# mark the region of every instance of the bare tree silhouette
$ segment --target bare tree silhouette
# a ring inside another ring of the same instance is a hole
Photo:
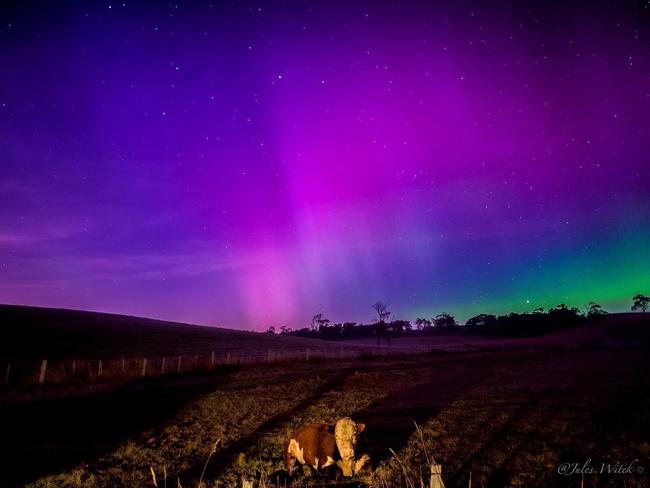
[[[320,313],[313,316],[311,323],[311,330],[317,332],[322,332],[322,329],[330,325],[330,320],[325,317],[323,313]]]
[[[388,309],[388,304],[381,301],[379,301],[371,306],[377,314],[377,321],[376,325],[377,337],[377,344],[380,345],[381,343],[381,338],[384,337],[388,345],[390,345],[390,339],[388,333],[387,321],[390,321],[392,314]]]

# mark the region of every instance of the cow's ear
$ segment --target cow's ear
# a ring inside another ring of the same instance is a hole
[[[366,426],[364,423],[357,423],[357,428],[359,433],[363,432],[365,430]]]

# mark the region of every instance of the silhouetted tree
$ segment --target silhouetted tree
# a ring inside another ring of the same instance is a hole
[[[642,312],[646,312],[648,305],[650,302],[650,297],[646,296],[642,294],[638,294],[633,297],[633,304],[631,308],[634,311],[640,308]]]
[[[417,318],[415,321],[416,327],[418,331],[430,330],[432,323],[430,320],[423,318]]]
[[[356,323],[352,322],[344,322],[343,325],[342,330],[342,334],[347,337],[353,335],[356,325]]]
[[[568,308],[563,302],[555,307],[549,310],[549,314],[562,315],[562,314],[567,315],[581,315],[581,311],[575,307]]]
[[[287,335],[285,334],[290,334],[294,331],[289,327],[285,326],[281,326],[280,329],[280,334]]]
[[[405,320],[395,320],[389,323],[389,329],[396,333],[402,333],[406,331],[410,331],[411,329],[411,324],[409,321]]]
[[[602,307],[602,306],[595,302],[591,301],[588,306],[587,311],[587,317],[592,318],[597,318],[607,314],[607,313]]]
[[[392,314],[388,309],[388,305],[380,300],[371,306],[375,311],[377,315],[376,329],[377,335],[377,344],[380,345],[381,343],[381,338],[385,337],[387,343],[390,345],[390,340],[388,334],[387,321],[389,321]]]
[[[312,331],[319,332],[321,328],[327,327],[331,321],[325,317],[323,313],[320,313],[313,316],[310,326]]]
[[[451,315],[447,313],[443,312],[434,318],[433,322],[436,327],[446,328],[447,327],[453,327],[457,325],[455,318]]]
[[[340,323],[327,326],[326,329],[327,333],[331,335],[333,337],[341,337],[341,332],[343,329],[343,324]]]
[[[380,301],[379,301],[374,304],[370,307],[376,311],[378,320],[380,322],[387,322],[390,318],[392,314],[388,309],[388,304]]]
[[[276,330],[274,326],[270,326],[266,331],[266,333],[271,334],[275,334],[276,332]]]
[[[543,333],[547,333],[579,325],[584,321],[584,316],[578,308],[573,307],[569,308],[564,304],[561,304],[551,309],[550,309],[546,317],[546,321],[535,325],[534,329]]]
[[[495,315],[485,314],[479,314],[467,320],[465,326],[472,328],[494,328],[497,322],[497,318]]]

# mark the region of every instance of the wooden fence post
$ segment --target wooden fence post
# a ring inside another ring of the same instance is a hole
[[[74,376],[75,375],[77,362],[76,360],[73,360],[72,367],[72,376]]]
[[[211,353],[210,363],[210,367],[213,368],[214,368],[215,364],[215,353],[213,350]]]
[[[231,364],[231,353],[228,353],[226,357],[226,364]]]
[[[5,379],[5,384],[9,385],[10,377],[11,365],[12,364],[8,363],[7,364]]]
[[[444,484],[441,475],[441,471],[442,467],[438,464],[431,464],[430,488],[444,488]]]
[[[124,373],[125,373],[125,360],[126,359],[122,358],[121,363],[121,372]]]
[[[309,362],[310,360],[310,348],[306,348],[305,357],[306,361]]]
[[[161,370],[161,374],[163,375],[165,374],[166,364],[166,357],[163,357],[162,362]]]
[[[98,378],[101,378],[103,375],[103,367],[102,360],[99,360],[98,366],[98,370],[97,374]]]
[[[182,356],[180,354],[178,357],[177,368],[177,372],[180,373],[181,371],[181,360]]]
[[[267,354],[267,364],[270,364],[271,362],[271,356],[272,354],[271,349],[268,349]]]
[[[145,376],[146,374],[147,362],[147,358],[144,358],[143,360],[141,376]]]
[[[47,361],[48,360],[44,359],[41,364],[39,379],[39,384],[44,384],[45,380],[46,373],[47,367]]]

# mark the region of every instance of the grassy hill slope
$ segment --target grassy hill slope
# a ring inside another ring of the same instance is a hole
[[[336,347],[334,343],[311,339],[240,331],[112,314],[72,310],[6,305],[0,306],[0,359],[37,359],[45,357],[52,359],[75,358],[111,358],[147,355],[154,356],[216,352],[220,354],[243,351],[247,352],[277,350],[287,351]]]

